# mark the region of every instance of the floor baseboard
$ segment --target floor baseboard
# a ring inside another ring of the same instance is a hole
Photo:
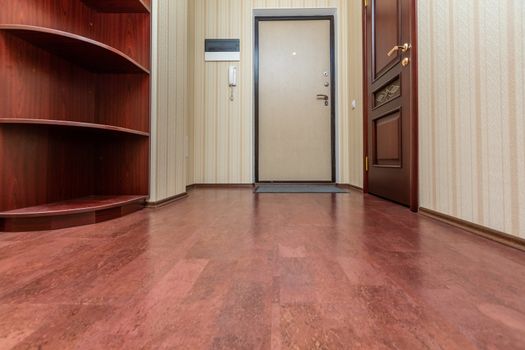
[[[496,230],[460,219],[425,208],[420,208],[419,214],[446,223],[455,227],[460,228],[469,232],[485,238],[525,252],[525,240],[505,233],[500,231]]]
[[[354,190],[362,193],[363,192],[363,188],[353,185],[349,184],[345,184],[337,183],[336,186],[340,188],[350,190]]]
[[[194,184],[187,186],[187,190],[195,189],[196,188],[207,188],[222,189],[226,189],[231,188],[229,189],[242,188],[253,188],[255,184],[251,183],[253,184]]]
[[[188,197],[188,194],[189,193],[185,192],[180,194],[158,201],[154,202],[147,202],[146,207],[147,208],[159,208],[165,206],[174,202]]]

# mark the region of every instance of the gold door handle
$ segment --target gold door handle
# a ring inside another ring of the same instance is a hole
[[[395,46],[389,51],[387,55],[390,57],[391,56],[396,52],[399,51],[403,52],[403,53],[408,51],[412,46],[410,44],[406,43],[404,45],[400,46]]]

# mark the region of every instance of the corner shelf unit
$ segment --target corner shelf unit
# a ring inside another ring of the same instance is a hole
[[[31,0],[10,1],[0,12],[0,88],[0,221],[0,231],[23,231],[46,230],[90,224],[117,218],[143,208],[149,192],[150,58],[150,0],[40,0],[37,5]]]

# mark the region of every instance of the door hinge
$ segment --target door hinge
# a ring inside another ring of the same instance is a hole
[[[368,6],[368,1],[370,0],[363,0],[364,2],[364,7],[367,8]]]
[[[368,172],[369,170],[369,159],[367,155],[365,158],[365,171]]]

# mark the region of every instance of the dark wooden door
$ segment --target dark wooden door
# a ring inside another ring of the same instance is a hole
[[[366,92],[368,105],[365,136],[366,140],[366,166],[367,170],[365,188],[368,192],[410,207],[417,211],[417,114],[416,77],[417,79],[415,44],[415,0],[368,0],[365,10],[365,22]]]

